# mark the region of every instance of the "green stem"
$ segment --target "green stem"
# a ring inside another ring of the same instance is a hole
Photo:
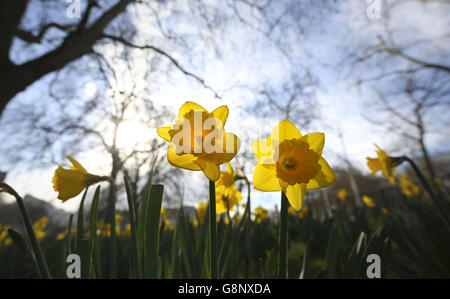
[[[212,279],[219,279],[219,274],[217,256],[217,242],[216,219],[216,202],[215,185],[215,181],[209,181],[209,200],[210,198],[209,207],[209,218],[210,226],[209,224],[210,234],[210,271]]]
[[[280,249],[279,262],[279,277],[283,279],[287,279],[287,269],[288,259],[287,261],[288,253],[288,207],[289,203],[287,198],[283,191],[281,193],[281,212],[280,216],[279,237],[279,245]]]
[[[250,183],[246,177],[244,179],[247,185],[247,200],[246,209],[243,217],[246,217],[247,225],[246,242],[247,248],[246,253],[247,255],[245,273],[245,278],[248,279],[249,275],[249,268],[251,257],[251,244],[250,240],[251,232],[251,210],[250,191],[251,193]]]
[[[30,217],[22,199],[15,190],[5,183],[0,183],[0,189],[3,188],[7,192],[15,197],[17,202],[26,228],[27,234],[33,250],[36,260],[40,274],[41,278],[50,279],[51,277],[47,264],[43,255],[39,244],[37,240],[35,235]]]

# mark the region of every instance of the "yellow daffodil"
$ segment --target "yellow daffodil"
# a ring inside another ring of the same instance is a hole
[[[240,146],[240,141],[237,136],[231,133],[225,133],[224,128],[228,115],[229,111],[227,106],[221,106],[210,113],[200,105],[192,102],[187,102],[181,107],[175,124],[158,128],[157,132],[159,136],[170,143],[167,157],[170,164],[176,167],[196,171],[202,171],[209,180],[216,181],[220,178],[220,170],[219,165],[226,163],[233,159],[237,153]]]
[[[166,219],[167,217],[167,213],[164,207],[161,207],[160,216],[161,218]]]
[[[67,169],[60,166],[56,169],[52,180],[54,191],[59,192],[58,197],[63,202],[80,194],[84,189],[93,184],[103,181],[112,181],[111,178],[104,176],[99,176],[88,173],[86,169],[77,161],[73,158],[67,155],[67,159],[73,164]]]
[[[131,226],[130,224],[126,224],[128,225],[126,226],[124,232],[123,230],[123,235],[126,236],[131,236]]]
[[[190,220],[190,222],[195,229],[198,225],[198,220],[196,219],[192,219],[194,220]]]
[[[59,233],[58,235],[57,233],[56,239],[60,241],[61,240],[63,240],[66,236],[66,234],[64,233]]]
[[[198,222],[199,220],[200,224],[202,224],[205,216],[206,211],[208,207],[208,204],[206,203],[200,203],[198,207],[196,213],[198,218]]]
[[[371,208],[374,208],[376,206],[375,203],[372,198],[368,197],[370,196],[363,195],[362,198],[363,201],[366,205],[367,206]]]
[[[258,140],[252,143],[254,153],[258,159],[258,163],[254,171],[253,182],[255,189],[262,191],[283,191],[286,195],[291,206],[297,210],[301,209],[307,189],[316,189],[326,187],[332,185],[336,180],[336,176],[331,168],[322,156],[322,151],[324,146],[325,138],[324,133],[311,133],[303,136],[297,128],[289,121],[283,120],[277,126],[267,140]]]
[[[400,184],[403,194],[404,194],[409,197],[415,196],[420,194],[420,187],[419,187],[412,182],[406,174],[402,174],[399,178]]]
[[[372,175],[376,175],[377,172],[381,170],[382,174],[388,179],[391,184],[395,185],[395,179],[393,173],[394,171],[395,173],[394,163],[394,159],[387,155],[385,151],[382,150],[379,146],[375,144],[378,150],[377,151],[377,158],[373,158],[367,157],[367,164],[372,173]]]
[[[170,220],[166,219],[165,218],[163,223],[164,227],[164,231],[172,231],[174,230],[174,226],[171,225]]]
[[[227,167],[228,171],[222,172],[220,178],[215,182],[216,190],[216,211],[217,215],[223,214],[229,210],[234,210],[234,206],[239,204],[242,200],[242,196],[234,183],[235,181],[235,173],[233,169],[229,163],[227,163]]]
[[[268,211],[262,207],[260,206],[259,206],[255,208],[255,212],[253,214],[257,223],[261,223],[267,216],[268,215]]]
[[[123,218],[124,217],[120,214],[116,214],[115,216],[115,220],[116,224],[120,224]]]
[[[7,226],[2,226],[0,223],[0,245],[2,245],[2,244],[6,239],[7,241],[8,234],[8,230]]]
[[[347,199],[348,193],[346,189],[340,189],[337,194],[338,197],[341,201],[345,201]]]
[[[235,222],[238,223],[239,223],[239,222],[241,218],[242,217],[238,214],[237,213],[234,217]]]
[[[39,242],[44,239],[47,235],[47,232],[44,231],[49,221],[48,217],[42,217],[33,224],[33,229],[35,233],[37,241]]]
[[[389,215],[389,210],[386,208],[382,208],[381,211],[383,214],[388,215]]]

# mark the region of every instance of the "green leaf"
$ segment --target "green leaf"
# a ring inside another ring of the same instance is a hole
[[[31,250],[23,236],[18,232],[11,228],[8,229],[8,234],[11,239],[21,255],[26,258],[31,257],[33,256]],[[40,267],[36,264],[36,267],[38,268]],[[33,259],[36,263],[36,261],[33,257]]]
[[[130,186],[128,177],[125,174],[124,181],[125,179],[125,184],[127,197],[129,212],[131,232],[132,251],[135,264],[135,269],[137,278],[142,278],[142,271],[141,256],[136,235],[136,219],[134,201]]]
[[[89,187],[87,187],[84,192],[81,200],[79,205],[77,221],[77,229],[75,243],[75,247],[79,246],[78,245],[79,240],[83,239],[84,237],[84,204],[85,200]]]
[[[89,263],[90,267],[89,271],[89,277],[92,278],[94,277],[93,268],[94,251],[95,253],[99,252],[96,250],[98,246],[97,241],[97,213],[100,191],[100,185],[96,189],[93,200],[91,206],[90,224],[91,230],[91,251],[89,257]],[[95,267],[98,279],[101,278],[100,256],[97,254],[95,254],[96,267]]]
[[[144,261],[145,259],[145,278],[157,278],[157,265],[159,245],[160,221],[160,217],[163,194],[164,189],[163,185],[152,185],[149,194],[148,202],[147,204],[145,234],[144,238],[145,250]]]

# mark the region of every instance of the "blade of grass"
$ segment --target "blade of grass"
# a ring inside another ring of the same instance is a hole
[[[19,252],[24,258],[31,257],[32,257],[32,254],[30,249],[24,237],[18,232],[11,228],[9,228],[7,232],[9,236],[12,240]],[[38,265],[36,260],[33,258],[34,261],[38,270],[39,270],[39,265]]]
[[[78,245],[79,240],[80,240],[84,238],[84,204],[85,200],[89,187],[87,187],[84,192],[81,200],[79,206],[77,218],[77,230],[75,242],[75,249]]]
[[[150,191],[147,205],[146,220],[146,229],[144,239],[145,249],[145,253],[144,257],[145,261],[145,278],[157,278],[157,265],[159,245],[160,221],[160,217],[163,194],[164,189],[163,185],[152,185]]]
[[[124,177],[126,189],[127,198],[128,202],[129,214],[130,219],[131,237],[133,257],[135,264],[135,269],[137,278],[142,279],[142,273],[140,253],[138,249],[138,245],[136,235],[136,224],[135,209],[133,197],[130,186],[128,177],[125,175]]]
[[[97,213],[100,191],[100,186],[98,186],[95,191],[94,197],[92,202],[90,219],[91,221],[90,225],[91,231],[91,251],[89,257],[90,270],[89,277],[94,279],[94,273],[92,273],[93,265],[92,261],[94,258],[96,263],[95,269],[96,271],[96,277],[99,278],[101,277],[99,255],[95,254],[95,258],[94,257],[94,252],[99,252],[96,250],[98,246],[97,241]]]
[[[47,279],[51,278],[51,276],[44,255],[43,255],[39,244],[36,238],[32,224],[31,219],[22,199],[20,195],[11,187],[5,183],[0,183],[0,189],[2,189],[16,198],[16,201],[19,207],[22,218],[24,222],[29,241],[30,241],[34,256],[37,262],[39,267],[39,271],[41,278],[45,278]]]
[[[72,231],[73,214],[70,214],[69,218],[68,229],[68,235],[66,241],[67,253],[68,255],[72,253],[72,246],[71,242],[72,236],[71,229]]]
[[[110,211],[110,229],[109,248],[110,252],[109,253],[109,259],[110,271],[109,276],[113,279],[117,278],[117,247],[116,224],[116,204],[115,199],[116,201],[115,189],[114,191],[115,186],[110,186],[111,190],[110,193],[109,200],[112,201]]]

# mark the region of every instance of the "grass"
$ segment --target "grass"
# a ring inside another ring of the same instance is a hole
[[[447,252],[450,247],[450,231],[442,214],[450,212],[450,203],[445,197],[439,198],[439,208],[427,197],[406,198],[399,193],[389,197],[388,215],[381,213],[380,207],[373,208],[348,206],[345,202],[340,202],[329,215],[313,218],[310,210],[301,220],[297,215],[289,215],[288,237],[287,278],[367,278],[366,271],[368,264],[365,260],[369,254],[378,254],[381,259],[382,278],[450,278],[450,257]],[[210,240],[210,227],[208,209],[203,219],[197,219],[197,226],[179,208],[174,229],[167,229],[160,216],[163,194],[163,185],[152,185],[150,180],[147,192],[143,198],[136,198],[126,187],[130,214],[130,231],[115,236],[117,247],[115,265],[111,268],[111,235],[101,234],[97,225],[97,208],[101,190],[97,187],[89,212],[90,225],[89,230],[78,225],[78,229],[61,240],[56,240],[55,236],[48,235],[38,243],[43,256],[40,262],[48,265],[49,276],[56,278],[65,278],[66,256],[72,252],[79,253],[82,259],[89,261],[82,271],[83,278],[211,278],[211,257],[208,245]],[[222,216],[217,223],[217,265],[220,278],[277,278],[279,274],[279,262],[280,250],[278,236],[280,228],[278,222],[267,218],[259,223],[251,221],[244,214],[237,222],[234,218],[228,224]],[[41,272],[28,237],[10,229],[9,235],[13,240],[13,244],[0,243],[0,278],[30,278],[47,277]],[[134,202],[141,202],[140,209],[136,209]],[[68,227],[73,226],[71,217]]]

